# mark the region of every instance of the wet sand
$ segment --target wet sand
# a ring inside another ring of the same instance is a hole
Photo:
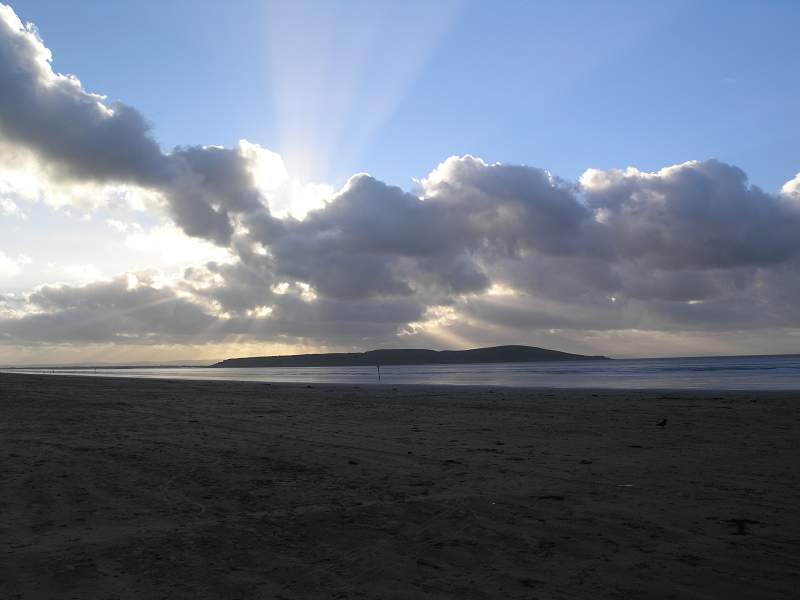
[[[611,391],[395,386],[354,386],[175,381],[0,374],[0,598],[403,598],[794,598],[800,583],[800,393]]]

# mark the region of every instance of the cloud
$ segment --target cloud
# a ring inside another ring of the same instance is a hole
[[[355,175],[323,208],[310,212],[304,221],[285,221],[280,235],[257,237],[257,241],[268,247],[278,276],[305,281],[325,295],[338,298],[361,298],[384,295],[441,294],[480,292],[492,285],[485,266],[505,258],[517,258],[532,252],[561,255],[604,251],[597,224],[570,187],[541,169],[489,164],[469,156],[448,159],[421,182],[423,197],[418,197],[364,175]]]
[[[216,307],[204,304],[200,298],[189,298],[179,290],[162,285],[148,273],[137,273],[77,286],[67,285],[43,286],[23,299],[7,300],[6,316],[0,315],[0,341],[17,344],[87,343],[118,342],[128,344],[199,343],[236,339],[272,339],[289,337],[294,343],[305,338],[317,340],[334,339],[339,343],[355,343],[370,337],[388,338],[396,334],[400,326],[421,316],[419,304],[403,299],[386,299],[370,302],[348,302],[324,299],[313,301],[303,295],[303,286],[297,286],[273,297],[269,311],[250,311],[234,317],[218,312]]]
[[[217,321],[196,304],[181,298],[168,288],[157,288],[145,281],[141,285],[135,278],[119,277],[109,281],[95,282],[82,286],[44,286],[27,297],[24,315],[16,318],[0,319],[0,338],[12,343],[64,343],[114,341],[129,343],[144,343],[148,341],[185,339],[203,332]]]
[[[230,246],[232,261],[210,261],[187,269],[180,278],[164,282],[145,274],[132,287],[129,277],[71,287],[44,288],[27,296],[25,308],[0,324],[5,340],[144,343],[217,342],[228,340],[274,340],[315,345],[350,346],[409,343],[416,339],[484,340],[489,334],[508,340],[521,334],[579,336],[580,332],[619,331],[707,332],[713,336],[727,331],[791,329],[800,321],[800,253],[793,238],[780,232],[797,217],[787,195],[770,195],[746,185],[740,170],[717,163],[686,163],[650,175],[632,171],[591,172],[575,185],[569,185],[536,168],[490,165],[471,157],[451,158],[424,180],[418,197],[364,175],[355,176],[327,204],[300,221],[290,218],[273,221],[274,231],[255,229],[235,235]],[[735,235],[724,252],[703,244],[698,219],[711,229]],[[163,233],[168,247],[178,230],[164,226],[149,233],[154,241]],[[642,242],[645,230],[662,237],[652,248]],[[772,236],[768,253],[758,247],[758,240]],[[749,221],[754,213],[762,219],[758,228]]]
[[[51,66],[52,57],[33,26],[23,24],[10,7],[0,5],[0,96],[0,125],[5,143],[18,144],[34,151],[46,167],[60,177],[101,181],[128,181],[140,183],[156,183],[164,174],[164,161],[157,144],[149,134],[149,126],[136,110],[121,103],[107,107],[102,96],[86,92],[77,78],[56,73]]]
[[[488,164],[472,157],[454,157],[439,166],[421,183],[422,195],[418,197],[364,175],[355,176],[322,208],[310,212],[303,222],[290,218],[277,221],[276,229],[265,233],[259,229],[237,235],[230,249],[235,258],[227,262],[212,261],[187,269],[181,278],[152,294],[165,295],[202,313],[203,330],[182,332],[212,342],[234,335],[244,339],[291,339],[322,344],[390,343],[400,336],[447,328],[465,340],[480,337],[479,330],[511,338],[520,332],[649,330],[714,332],[789,327],[800,321],[800,287],[796,284],[800,254],[793,237],[782,233],[787,222],[796,228],[794,209],[784,198],[748,186],[740,170],[715,162],[682,164],[654,173],[589,171],[576,186],[565,183],[537,168]],[[132,290],[118,282],[117,293],[140,299],[115,300],[110,307],[150,299],[138,286]],[[39,292],[28,300],[36,313],[68,310],[57,304],[45,305]],[[137,322],[154,339],[172,339],[178,334]],[[706,227],[732,237],[716,240],[723,248],[707,247]],[[660,236],[651,247],[644,243],[645,235]],[[93,290],[91,286],[70,293],[79,296]],[[758,245],[761,239],[770,245],[767,252]],[[44,318],[34,315],[32,325]]]
[[[662,169],[656,173],[641,172],[635,169],[607,171],[589,170],[579,180],[589,204],[604,227],[620,258],[640,261],[659,268],[711,268],[775,264],[796,255],[800,249],[800,206],[788,199],[790,195],[771,195],[748,183],[745,173],[739,168],[715,160],[690,162]],[[784,191],[793,189],[791,182]]]
[[[234,230],[233,216],[240,213],[261,212],[267,210],[249,167],[249,158],[243,150],[201,146],[176,148],[172,153],[163,153],[151,134],[150,126],[137,110],[120,102],[108,103],[105,97],[86,91],[76,77],[55,72],[52,67],[52,57],[33,25],[24,25],[10,7],[0,4],[0,155],[13,156],[17,169],[27,174],[24,188],[32,195],[39,190],[29,180],[45,179],[49,188],[87,188],[133,186],[162,196],[167,212],[188,235],[208,239],[220,245],[228,245]]]
[[[105,221],[146,257],[150,252],[171,254],[171,266],[190,265],[175,279],[139,272],[78,286],[46,286],[5,301],[0,336],[5,343],[205,344],[231,340],[340,347],[430,343],[440,345],[511,341],[566,340],[567,346],[598,332],[661,332],[664,336],[703,331],[710,337],[745,331],[794,331],[800,319],[800,173],[775,194],[751,185],[742,169],[716,160],[692,161],[654,171],[588,169],[577,182],[565,181],[547,170],[531,166],[490,163],[470,155],[448,157],[408,192],[363,173],[352,176],[340,190],[293,181],[279,155],[244,139],[237,147],[181,146],[166,153],[158,146],[144,117],[133,108],[86,91],[77,78],[54,72],[50,54],[32,26],[22,24],[10,8],[0,6],[0,210],[4,219],[17,214],[18,202],[39,200],[93,207],[121,204],[161,210],[168,220],[145,230],[114,218]],[[0,253],[0,273],[19,273],[19,262]]]
[[[782,192],[784,195],[787,202],[796,204],[800,203],[800,172],[794,178],[786,183],[782,188]]]

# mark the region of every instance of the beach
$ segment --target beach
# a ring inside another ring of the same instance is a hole
[[[305,384],[189,381],[0,374],[0,598],[397,598],[794,598],[800,585],[800,392],[745,392],[529,389],[494,387]]]

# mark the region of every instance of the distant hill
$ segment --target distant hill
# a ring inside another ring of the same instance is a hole
[[[515,345],[500,346],[459,351],[438,351],[423,349],[395,349],[375,350],[359,353],[337,353],[252,357],[227,359],[213,365],[213,367],[298,367],[333,366],[413,365],[526,362],[579,360],[610,360],[602,356],[588,356],[568,353],[535,347]]]

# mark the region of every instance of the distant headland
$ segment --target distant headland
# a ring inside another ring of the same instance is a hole
[[[557,361],[574,360],[611,360],[607,357],[581,355],[534,347],[518,345],[499,346],[457,351],[438,351],[426,349],[384,349],[353,353],[331,353],[252,357],[226,359],[210,366],[217,367],[291,367],[405,365],[423,365],[489,363]]]

